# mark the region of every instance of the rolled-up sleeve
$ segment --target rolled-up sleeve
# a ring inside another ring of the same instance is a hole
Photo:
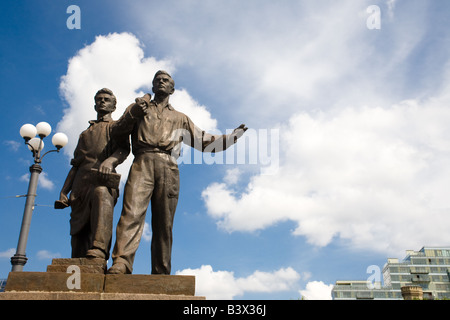
[[[74,156],[71,160],[70,164],[74,167],[79,167],[83,162],[85,158],[85,152],[82,150],[85,150],[85,146],[83,137],[84,136],[80,135],[77,145],[74,151]]]

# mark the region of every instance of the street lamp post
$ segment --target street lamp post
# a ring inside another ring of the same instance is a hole
[[[35,199],[39,175],[42,171],[40,164],[45,155],[51,152],[57,152],[67,144],[68,140],[67,136],[63,133],[56,133],[52,138],[52,142],[56,149],[57,150],[51,150],[41,155],[44,145],[43,139],[51,133],[51,126],[45,122],[40,122],[35,126],[28,124],[23,125],[20,130],[20,133],[31,151],[34,159],[34,164],[30,166],[30,173],[31,173],[26,200],[22,223],[16,253],[11,259],[12,269],[13,272],[22,271],[24,266],[28,260],[25,253]]]

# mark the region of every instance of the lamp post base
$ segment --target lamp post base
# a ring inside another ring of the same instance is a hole
[[[11,258],[12,270],[10,271],[15,272],[19,271],[17,272],[23,271],[23,268],[26,263],[28,259],[25,255],[17,254],[16,254],[12,257]]]

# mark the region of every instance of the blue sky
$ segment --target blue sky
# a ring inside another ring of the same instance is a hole
[[[102,87],[113,89],[119,101],[115,119],[136,96],[149,91],[151,81],[157,69],[167,69],[175,79],[176,91],[171,100],[174,107],[190,116],[198,126],[208,131],[225,133],[244,122],[250,129],[237,145],[226,152],[234,152],[229,159],[222,155],[215,160],[191,152],[180,162],[181,192],[174,225],[173,273],[197,275],[197,293],[212,299],[327,299],[336,280],[368,279],[367,268],[372,265],[382,267],[388,257],[403,258],[405,249],[419,250],[423,246],[449,246],[450,206],[448,202],[450,143],[450,33],[447,26],[450,4],[444,0],[426,2],[418,0],[322,1],[130,1],[3,1],[0,7],[0,51],[3,146],[0,194],[0,278],[6,278],[11,268],[9,258],[15,253],[25,200],[14,196],[26,194],[31,155],[18,134],[21,124],[45,121],[69,136],[69,145],[60,153],[49,154],[44,160],[27,248],[25,271],[44,271],[53,257],[70,257],[69,210],[57,211],[52,208],[66,176],[78,135],[95,115],[92,97]],[[150,231],[146,231],[136,256],[134,273],[150,274]],[[81,29],[67,29],[68,6],[78,5],[81,13]],[[380,29],[371,29],[366,25],[374,18],[367,8],[375,4],[380,10]],[[125,180],[133,156],[118,168]],[[114,212],[114,226],[119,219],[122,203],[120,198]]]

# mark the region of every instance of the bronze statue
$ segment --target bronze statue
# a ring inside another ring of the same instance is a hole
[[[171,76],[165,71],[159,71],[154,75],[152,91],[155,95],[153,101],[148,93],[128,107],[124,114],[118,121],[125,135],[131,133],[132,150],[135,157],[125,187],[122,213],[116,229],[116,241],[112,255],[113,265],[107,272],[114,274],[131,273],[135,255],[143,232],[145,217],[150,201],[152,217],[151,221],[152,231],[151,255],[152,263],[152,274],[170,274],[171,268],[172,230],[179,192],[179,173],[176,159],[179,154],[181,141],[203,152],[212,152],[224,150],[235,142],[248,129],[242,124],[229,135],[214,135],[206,133],[198,128],[188,116],[175,110],[169,103],[169,97],[174,91],[174,82]],[[213,143],[215,148],[210,148]]]
[[[114,169],[126,159],[130,151],[129,137],[116,137],[116,131],[121,129],[111,117],[112,112],[116,109],[116,98],[111,90],[104,88],[95,93],[95,109],[97,113],[97,120],[89,121],[90,126],[80,134],[77,146],[74,152],[74,157],[71,161],[72,167],[68,174],[60,194],[60,199],[55,202],[55,209],[62,209],[71,205],[70,232],[71,236],[72,258],[83,257],[108,259],[111,246],[114,207],[118,199],[120,175]]]

